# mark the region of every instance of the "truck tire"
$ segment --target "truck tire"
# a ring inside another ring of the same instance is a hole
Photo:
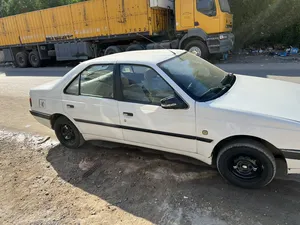
[[[105,51],[104,55],[108,55],[115,54],[123,51],[117,46],[109,46]]]
[[[33,51],[29,53],[29,63],[30,63],[32,67],[37,68],[41,66],[41,60],[37,51]]]
[[[186,44],[185,49],[186,50],[190,52],[196,52],[198,56],[204,59],[207,59],[209,54],[209,53],[208,49],[206,45],[203,41],[199,40],[192,40]]]
[[[145,49],[142,45],[138,44],[133,44],[129,46],[128,46],[126,50],[127,51],[134,51],[145,50]]]
[[[16,60],[16,66],[21,68],[25,68],[28,67],[28,53],[24,51],[20,52],[19,51],[16,55],[15,62]]]
[[[67,118],[63,116],[60,116],[55,122],[53,127],[56,135],[61,144],[66,147],[72,149],[76,149],[80,147],[84,144],[85,141],[82,135],[74,124]]]
[[[252,189],[259,188],[263,187],[269,184],[274,178],[276,174],[276,163],[275,159],[273,155],[264,145],[259,142],[252,140],[244,139],[246,140],[237,141],[226,145],[219,153],[217,159],[217,167],[222,177],[231,183],[237,186],[244,188]]]

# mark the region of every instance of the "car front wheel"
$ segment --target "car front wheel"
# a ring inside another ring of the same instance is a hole
[[[81,134],[74,124],[68,119],[65,117],[59,117],[55,122],[53,127],[57,137],[61,144],[67,148],[76,149],[80,147],[84,144],[84,140]]]
[[[276,174],[276,162],[274,157],[272,153],[262,144],[253,140],[247,140],[243,141],[233,142],[223,147],[218,155],[217,160],[217,167],[219,171],[223,178],[224,178],[233,184],[243,188],[250,188],[250,189],[263,187],[269,184],[274,178]]]

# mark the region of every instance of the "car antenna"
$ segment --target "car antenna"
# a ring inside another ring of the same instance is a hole
[[[169,51],[176,56],[177,54],[173,51],[169,49],[167,49],[160,44],[162,43],[157,43],[143,35],[139,33],[136,33],[137,35],[142,37],[147,40],[155,44],[158,44],[161,48]]]

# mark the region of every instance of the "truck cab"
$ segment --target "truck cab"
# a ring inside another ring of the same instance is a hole
[[[175,5],[176,25],[175,25],[177,34],[181,35],[180,42],[180,48],[190,51],[196,51],[197,54],[205,58],[208,54],[223,53],[232,49],[234,42],[234,35],[232,34],[233,22],[233,16],[231,13],[230,6],[227,0],[176,0]]]

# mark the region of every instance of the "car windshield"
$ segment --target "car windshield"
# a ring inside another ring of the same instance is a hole
[[[220,0],[220,5],[222,12],[226,12],[230,13],[231,11],[230,6],[228,0]]]
[[[188,94],[193,98],[197,100],[203,100],[204,95],[210,99],[214,99],[220,92],[220,91],[224,91],[224,87],[230,85],[225,82],[228,79],[224,79],[229,76],[227,73],[215,66],[195,55],[188,52],[181,55],[159,64],[159,67],[167,74]],[[207,98],[204,100],[208,100]]]

